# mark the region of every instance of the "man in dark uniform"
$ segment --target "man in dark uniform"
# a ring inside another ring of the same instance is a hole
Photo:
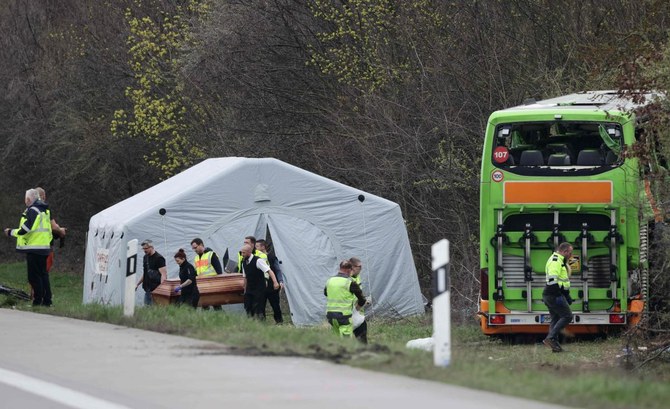
[[[267,272],[274,289],[279,289],[279,284],[274,273],[270,268],[266,260],[253,254],[254,248],[249,244],[245,244],[240,251],[242,258],[241,268],[244,279],[244,306],[249,317],[256,317],[262,320],[265,318],[266,293],[268,289],[268,282],[265,276]]]

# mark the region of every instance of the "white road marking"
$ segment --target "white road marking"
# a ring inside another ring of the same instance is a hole
[[[100,399],[90,395],[21,374],[0,368],[0,382],[25,391],[74,408],[81,409],[88,409],[92,408],[101,409],[131,409],[126,406],[117,404]]]

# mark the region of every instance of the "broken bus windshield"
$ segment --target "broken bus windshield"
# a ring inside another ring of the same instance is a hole
[[[595,122],[587,122],[549,121],[547,122],[536,122],[505,124],[497,126],[492,161],[498,166],[547,166],[551,167],[608,166],[618,165],[622,150],[622,135],[621,128],[617,123]]]

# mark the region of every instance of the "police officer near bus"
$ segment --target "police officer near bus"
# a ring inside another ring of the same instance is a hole
[[[572,321],[572,313],[569,306],[573,301],[569,293],[570,283],[569,279],[570,273],[570,268],[567,263],[572,255],[573,247],[569,242],[563,242],[558,247],[551,255],[546,264],[546,285],[543,291],[543,301],[548,308],[551,318],[551,322],[549,328],[549,332],[543,343],[554,352],[562,352],[563,350],[558,341],[558,334]]]
[[[353,332],[353,325],[352,320],[353,308],[359,308],[365,305],[366,300],[358,284],[351,278],[352,272],[352,264],[350,260],[342,260],[339,265],[339,270],[338,274],[328,279],[324,290],[324,294],[327,298],[326,317],[334,332],[342,336],[352,337]]]

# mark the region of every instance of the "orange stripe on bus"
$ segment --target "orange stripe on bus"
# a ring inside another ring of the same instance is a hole
[[[556,204],[560,203],[579,204],[605,204],[612,203],[612,183],[608,181],[560,182],[504,182],[504,204]]]

